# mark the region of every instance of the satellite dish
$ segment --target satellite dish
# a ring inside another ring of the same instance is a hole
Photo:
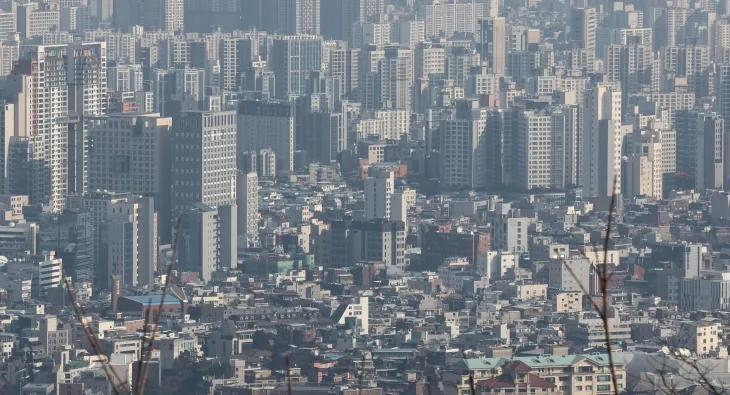
[[[691,354],[689,350],[687,349],[681,349],[680,352],[682,356],[686,357],[690,357]]]
[[[671,352],[670,351],[668,347],[666,346],[662,346],[661,351],[663,353],[667,355]]]
[[[676,357],[680,356],[680,354],[679,350],[675,349],[674,351],[673,349],[673,355]]]

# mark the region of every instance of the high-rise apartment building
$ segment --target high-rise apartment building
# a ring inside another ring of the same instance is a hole
[[[379,64],[379,85],[380,89],[379,96],[380,107],[390,109],[411,110],[412,102],[413,65],[412,50],[406,49],[393,46],[386,46],[384,52],[384,57]]]
[[[276,157],[276,166],[279,171],[292,171],[294,167],[294,113],[291,103],[284,102],[240,101],[238,109],[238,152],[267,149],[272,149]]]
[[[138,25],[142,26],[147,30],[154,31],[161,30],[167,32],[174,33],[184,29],[184,0],[128,0],[114,2],[113,17],[114,26],[120,29],[126,29],[131,26]]]
[[[557,106],[548,108],[542,111],[518,111],[517,124],[517,133],[514,140],[513,150],[516,155],[512,172],[512,185],[522,190],[529,190],[535,188],[562,188],[574,184],[575,180],[574,174],[576,155],[575,135],[577,131],[577,109],[569,106]]]
[[[23,90],[25,101],[17,104],[24,107],[26,123],[25,130],[22,134],[28,138],[31,150],[29,192],[31,203],[49,204],[54,210],[62,210],[67,189],[68,157],[68,122],[58,122],[68,118],[69,102],[67,68],[68,47],[64,45],[54,45],[48,46],[40,45],[31,48],[24,58],[17,63],[14,82],[21,81],[23,75],[30,77],[29,83],[24,83],[16,87]]]
[[[480,20],[481,35],[481,54],[482,58],[488,61],[491,73],[501,76],[505,76],[507,52],[506,48],[507,30],[505,18],[499,17],[495,18],[488,18]]]
[[[432,74],[440,74],[444,73],[445,52],[443,45],[426,42],[421,43],[417,43],[413,52],[414,74],[414,78],[428,78]]]
[[[387,220],[391,218],[391,210],[392,196],[394,192],[395,184],[395,177],[392,171],[382,170],[384,171],[377,171],[369,177],[365,178],[364,182],[365,196],[365,211],[364,216],[366,220],[378,219],[378,218]]]
[[[625,167],[623,172],[624,192],[625,196],[647,196],[661,199],[663,195],[663,181],[662,134],[658,131],[637,131],[631,137],[631,143],[625,159]]]
[[[419,19],[423,19],[425,23],[425,33],[426,37],[436,37],[442,35],[449,37],[456,32],[479,34],[478,21],[483,18],[493,18],[498,17],[498,1],[492,0],[487,1],[471,2],[432,1],[419,3],[418,13]]]
[[[466,88],[468,79],[471,73],[472,67],[478,66],[480,62],[479,54],[474,50],[462,47],[451,47],[447,49],[445,57],[445,69],[446,77],[454,81],[454,85],[460,88]]]
[[[596,39],[598,27],[597,13],[595,8],[572,8],[570,12],[570,40],[573,46],[573,50],[580,52],[580,58],[579,67],[584,68],[590,71],[594,71],[594,66],[596,54]]]
[[[172,155],[172,212],[175,217],[192,208],[194,204],[201,203],[213,207],[235,203],[236,152],[236,129],[237,119],[235,111],[194,111],[185,113],[178,122],[173,122]]]
[[[222,37],[219,46],[219,50],[221,65],[222,89],[232,91],[236,90],[239,83],[240,76],[247,68],[251,67],[254,57],[258,52],[258,41],[255,36],[250,37]]]
[[[144,81],[143,77],[142,64],[115,63],[107,68],[107,80],[108,88],[116,92],[134,92],[143,91],[144,87],[143,83]]]
[[[258,241],[258,211],[259,195],[258,176],[256,172],[245,172],[239,171],[237,174],[237,207],[238,211],[237,216],[238,222],[237,227],[242,246],[247,246],[254,244]]]
[[[321,24],[321,34],[327,38],[350,41],[352,40],[353,25],[358,22],[379,22],[384,8],[384,0],[320,0],[321,21],[326,22]]]
[[[273,72],[276,80],[276,97],[285,100],[291,95],[307,94],[307,81],[312,71],[322,71],[324,47],[321,37],[308,35],[298,35],[296,36],[278,36],[273,39],[271,53],[268,62],[270,68]]]
[[[583,187],[584,195],[590,197],[605,197],[620,193],[621,177],[621,157],[623,137],[623,131],[621,123],[622,111],[621,103],[622,99],[621,91],[616,84],[602,83],[588,89],[585,94],[582,130],[579,137],[582,156],[578,170],[578,180]]]
[[[458,100],[454,111],[445,119],[441,121],[440,128],[441,164],[440,168],[442,185],[448,188],[461,188],[474,189],[486,187],[487,177],[487,156],[486,131],[487,109],[479,107],[479,102],[475,100]]]
[[[320,35],[320,0],[272,0],[270,6],[276,6],[276,29],[279,33],[290,35],[305,34]]]

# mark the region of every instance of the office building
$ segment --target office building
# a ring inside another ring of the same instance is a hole
[[[159,215],[161,231],[164,240],[168,240],[169,231],[171,200],[171,191],[172,133],[172,119],[160,117],[159,114],[117,114],[101,117],[88,117],[89,137],[95,143],[89,151],[89,189],[123,192],[155,197],[155,210]]]
[[[17,6],[17,29],[22,38],[31,38],[41,36],[46,33],[58,30],[60,26],[60,9],[57,4],[43,3],[41,7],[38,7],[37,4],[32,3]]]
[[[13,35],[18,32],[17,25],[17,19],[15,13],[9,12],[0,12],[0,42],[4,42],[13,38]]]
[[[249,37],[223,37],[220,39],[219,50],[221,74],[221,89],[235,91],[239,83],[240,75],[247,69],[251,67],[254,60],[258,53],[258,48],[259,44],[256,36],[253,35]]]
[[[238,211],[237,216],[238,222],[237,227],[242,246],[247,246],[254,244],[258,241],[258,219],[259,195],[258,176],[256,172],[247,172],[239,171],[237,174],[237,207]]]
[[[411,111],[412,101],[413,62],[411,50],[387,45],[384,49],[384,57],[379,63],[379,82],[378,86],[380,87],[379,98],[380,108]]]
[[[207,112],[203,111],[186,112],[179,122],[173,123],[172,187],[172,208],[173,216],[177,216],[190,209],[196,202],[214,207],[235,203],[236,152],[236,111]]]
[[[87,209],[67,209],[59,214],[47,214],[42,216],[39,222],[39,249],[43,251],[57,250],[59,258],[63,259],[65,274],[75,282],[81,282],[85,281],[94,282],[94,251],[96,247],[96,232],[99,230],[94,227],[91,211]]]
[[[25,254],[27,250],[32,254],[37,254],[37,224],[30,222],[20,222],[18,223],[0,225],[0,247],[6,257],[18,254]]]
[[[713,271],[703,271],[699,276],[690,278],[680,278],[681,284],[679,306],[679,310],[685,312],[690,312],[702,310],[715,311],[724,310],[730,308],[730,272],[726,271],[719,272]]]
[[[513,147],[516,155],[512,170],[513,178],[511,184],[521,190],[530,190],[536,188],[563,188],[573,183],[574,177],[573,172],[575,157],[575,135],[577,123],[577,115],[575,109],[568,107],[556,107],[548,108],[542,111],[517,111],[517,130]]]
[[[244,100],[239,103],[238,110],[238,152],[256,150],[271,149],[276,157],[276,170],[281,171],[292,171],[294,167],[294,112],[291,104],[287,102],[269,101],[270,102]],[[258,165],[261,166],[261,160]]]

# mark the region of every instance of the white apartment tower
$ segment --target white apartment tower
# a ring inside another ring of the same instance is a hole
[[[456,107],[449,117],[441,121],[441,161],[442,185],[448,188],[459,188],[476,189],[486,187],[487,175],[487,136],[486,132],[487,110],[479,107],[479,102],[475,100],[460,100],[456,102]]]
[[[251,172],[247,173],[240,171],[237,174],[237,189],[238,229],[240,241],[244,241],[243,246],[248,246],[256,243],[258,236],[258,206],[259,196],[258,177],[256,172]]]
[[[384,58],[380,63],[379,67],[380,81],[380,100],[382,108],[406,110],[411,111],[412,96],[413,66],[412,50],[391,46],[385,48]]]
[[[31,158],[30,203],[48,204],[52,209],[60,211],[64,208],[64,199],[67,191],[68,133],[68,123],[56,121],[68,118],[69,101],[66,60],[68,47],[64,45],[40,45],[31,47],[25,58],[19,61],[16,70],[16,74],[30,76],[31,81],[22,87],[28,103],[34,103],[25,107],[26,119],[26,130],[22,134],[28,137],[31,150]]]
[[[621,105],[622,101],[621,91],[615,84],[605,83],[600,83],[585,91],[582,132],[580,138],[582,145],[582,153],[581,164],[579,168],[579,182],[583,187],[584,197],[603,197],[610,196],[615,193],[620,195],[621,175],[621,158],[623,135],[621,123],[622,109]],[[614,178],[616,182],[616,187],[614,192]]]
[[[428,41],[416,44],[414,51],[414,78],[427,78],[432,74],[440,74],[444,73],[445,49],[442,45],[429,43]]]
[[[481,54],[483,58],[489,62],[491,73],[504,77],[506,70],[506,57],[507,59],[506,40],[507,28],[505,18],[499,17],[494,18],[487,18],[480,21],[481,29],[481,43],[482,49]]]
[[[575,148],[576,114],[571,107],[556,107],[546,109],[542,111],[518,111],[517,122],[517,132],[513,144],[516,154],[515,166],[512,170],[514,178],[512,183],[525,191],[536,188],[562,188],[574,182],[573,170],[575,166]]]
[[[570,40],[573,46],[573,50],[577,53],[580,60],[578,66],[593,72],[596,53],[596,43],[598,26],[597,13],[595,8],[572,8],[570,14]]]
[[[377,171],[372,176],[364,179],[365,197],[365,220],[378,219],[390,219],[391,215],[391,209],[392,197],[394,190],[395,177],[393,171]]]
[[[663,151],[662,144],[662,135],[660,131],[637,131],[632,136],[632,142],[631,151],[626,158],[626,167],[623,175],[625,188],[624,194],[627,196],[638,196],[642,195],[661,199],[663,195],[663,170],[664,165],[662,155]]]
[[[320,0],[268,0],[276,3],[276,25],[277,29],[280,33],[290,35],[305,34],[320,35]]]

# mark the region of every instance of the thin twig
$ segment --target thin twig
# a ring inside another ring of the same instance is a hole
[[[161,299],[155,320],[155,326],[152,332],[151,338],[150,340],[142,376],[140,378],[140,384],[139,386],[140,390],[139,395],[143,395],[149,369],[149,367],[157,331],[161,318],[165,300],[167,293],[173,269],[177,259],[179,241],[181,229],[182,219],[178,218],[176,226],[176,232],[173,247],[173,253],[172,260],[168,266],[165,282],[162,291]]]
[[[288,395],[293,395],[291,381],[290,362],[290,359],[288,353],[285,357],[286,378],[287,382],[287,389]]]
[[[140,353],[140,357],[137,364],[137,378],[135,385],[135,393],[140,393],[140,387],[141,381],[140,376],[142,375],[143,361],[145,356],[145,352],[148,332],[150,322],[149,322],[151,311],[151,297],[148,301],[148,305],[145,312],[143,333],[142,337]]]
[[[607,290],[610,277],[608,271],[608,251],[612,229],[612,224],[616,201],[617,181],[617,177],[614,177],[612,194],[609,211],[606,234],[604,242],[604,251],[603,272],[601,275],[601,287],[604,313],[603,324],[605,333],[608,355],[615,395],[619,394],[612,347],[609,329],[608,314],[608,294]]]
[[[117,372],[109,367],[109,359],[100,346],[96,335],[86,323],[82,314],[80,307],[77,302],[74,294],[71,288],[70,282],[64,272],[63,277],[65,287],[71,301],[76,318],[82,328],[86,337],[95,353],[102,357],[102,367],[107,378],[111,384],[115,395],[119,395],[120,393],[117,386],[122,386],[125,384],[121,379]]]
[[[618,385],[609,325],[608,308],[608,284],[612,276],[608,270],[608,248],[609,248],[616,202],[617,181],[617,177],[614,177],[613,184],[613,192],[611,198],[607,223],[606,234],[604,240],[603,253],[602,272],[599,278],[600,288],[602,299],[602,306],[599,306],[577,276],[570,266],[563,260],[563,265],[579,286],[584,295],[589,298],[593,308],[598,314],[603,324],[604,334],[610,369],[614,395],[619,395]],[[598,255],[597,247],[594,245],[593,251],[597,261]],[[587,253],[583,251],[584,257],[588,260]]]
[[[361,364],[360,368],[358,389],[358,395],[362,395],[363,387],[363,381],[365,373],[364,372],[364,368],[366,360],[365,357],[365,353],[363,353]]]
[[[475,387],[474,378],[473,374],[471,370],[469,370],[469,380],[470,394],[472,395],[476,395],[476,391]],[[467,360],[467,357],[464,349],[462,349],[462,353],[463,359]]]

